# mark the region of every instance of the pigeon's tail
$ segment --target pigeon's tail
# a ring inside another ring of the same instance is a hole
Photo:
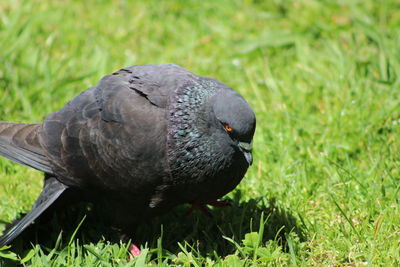
[[[7,245],[12,241],[41,214],[63,193],[67,186],[61,183],[54,177],[51,177],[47,179],[46,178],[43,190],[38,198],[35,203],[31,211],[24,217],[20,220],[16,222],[13,226],[6,230],[3,236],[0,237],[0,247]]]
[[[42,147],[39,141],[38,131],[42,124],[22,124],[14,123],[0,122],[0,156],[2,156],[16,162],[50,174],[53,173],[50,162],[45,155]]]

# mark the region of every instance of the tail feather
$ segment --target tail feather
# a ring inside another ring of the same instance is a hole
[[[46,156],[39,141],[38,130],[41,126],[41,124],[23,124],[0,122],[0,155],[13,161],[50,174],[53,173],[50,162]]]
[[[14,239],[40,215],[64,192],[67,186],[61,183],[53,177],[46,179],[43,190],[33,206],[32,210],[24,217],[14,225],[5,232],[0,238],[0,248],[11,243]]]

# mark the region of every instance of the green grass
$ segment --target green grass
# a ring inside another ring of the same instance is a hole
[[[92,228],[89,216],[74,235],[82,216],[75,218],[70,231],[52,232],[47,243],[27,245],[18,244],[0,251],[0,265],[11,266],[19,262],[29,266],[125,266],[162,265],[197,266],[301,265],[332,266],[400,266],[400,48],[400,2],[396,0],[374,1],[346,0],[326,1],[307,0],[289,1],[278,0],[264,1],[99,1],[1,0],[0,8],[0,120],[19,122],[40,122],[48,113],[56,111],[75,95],[96,83],[102,76],[125,66],[173,62],[201,75],[215,77],[239,91],[251,104],[257,115],[257,129],[254,142],[254,163],[241,184],[225,198],[233,202],[232,208],[215,210],[212,220],[196,213],[191,217],[184,217],[186,207],[181,207],[143,227],[139,234],[143,251],[140,257],[129,262],[126,244],[110,243],[104,238],[94,241],[85,239]],[[41,174],[1,158],[0,165],[0,227],[28,211],[41,189]]]

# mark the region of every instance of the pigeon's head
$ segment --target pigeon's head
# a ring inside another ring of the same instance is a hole
[[[241,151],[250,166],[252,163],[252,141],[256,126],[256,120],[254,112],[244,98],[234,91],[230,89],[224,89],[226,90],[221,90],[211,98],[212,109],[216,119],[216,124],[215,126],[221,134],[226,136],[229,138],[223,138],[226,140],[236,149]]]

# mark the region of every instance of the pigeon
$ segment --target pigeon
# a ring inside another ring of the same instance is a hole
[[[235,188],[243,178],[252,161],[252,141],[256,126],[255,114],[245,99],[228,86],[214,79],[198,76],[175,64],[139,65],[124,68],[102,78],[97,85],[88,89],[74,98],[62,109],[47,116],[43,123],[28,124],[0,122],[0,155],[13,161],[45,173],[43,190],[29,213],[4,233],[0,238],[0,247],[9,244],[61,196],[70,190],[77,192],[74,196],[80,200],[87,200],[105,210],[113,219],[113,224],[128,233],[136,226],[181,204],[204,205],[214,202]]]

